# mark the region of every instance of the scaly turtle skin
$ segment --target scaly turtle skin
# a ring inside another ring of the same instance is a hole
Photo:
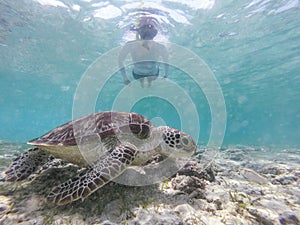
[[[28,144],[36,146],[16,158],[5,172],[7,181],[18,181],[26,178],[37,170],[41,166],[47,162],[50,154],[64,160],[87,168],[81,173],[72,179],[54,188],[48,196],[48,200],[59,205],[63,205],[80,199],[84,199],[95,191],[123,173],[128,166],[133,165],[141,165],[148,161],[153,155],[158,154],[173,157],[188,157],[194,154],[196,150],[196,144],[190,136],[178,130],[166,126],[154,127],[149,120],[138,114],[125,112],[112,112],[109,111],[96,113],[79,118],[54,129],[41,137],[29,141]]]

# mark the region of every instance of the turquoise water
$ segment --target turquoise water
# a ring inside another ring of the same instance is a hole
[[[161,23],[157,39],[176,44],[190,50],[203,60],[213,73],[224,97],[226,110],[226,129],[224,136],[223,145],[240,144],[262,146],[300,146],[300,75],[300,2],[296,0],[210,1],[158,1],[115,1],[99,2],[90,0],[78,1],[23,0],[13,1],[0,0],[0,141],[23,143],[48,131],[55,127],[72,119],[72,111],[76,90],[84,73],[93,62],[113,48],[120,46],[134,37],[134,33],[129,31],[129,27],[143,14],[154,16]],[[211,107],[217,103],[209,102],[203,90],[188,76],[178,69],[171,67],[169,79],[186,91],[195,105],[199,118],[199,123],[192,123],[188,126],[201,126],[198,143],[208,143],[214,116],[211,112]],[[179,128],[190,121],[182,121],[176,107],[165,99],[153,96],[139,100],[131,106],[132,110],[140,113],[159,123],[163,123]],[[94,111],[111,110],[115,98],[124,86],[119,74],[114,74],[99,94]],[[171,91],[165,87],[166,93]]]

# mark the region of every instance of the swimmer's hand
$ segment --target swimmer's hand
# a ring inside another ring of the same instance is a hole
[[[126,84],[127,86],[130,82],[130,80],[126,79],[124,81],[125,86]]]

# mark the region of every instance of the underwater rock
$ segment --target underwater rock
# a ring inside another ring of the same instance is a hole
[[[111,222],[116,223],[118,224],[122,222],[122,220],[120,220],[122,214],[122,210],[121,206],[122,204],[120,200],[121,199],[118,199],[111,202],[106,205],[103,211],[104,218]]]
[[[252,215],[255,217],[256,221],[260,224],[269,225],[280,224],[280,222],[277,214],[271,210],[264,208],[260,208],[250,207],[251,206],[247,207],[247,211]]]
[[[201,216],[191,205],[186,203],[187,204],[182,204],[175,207],[174,210],[179,216],[179,217],[183,219],[184,223],[182,224],[200,224],[198,225],[204,224],[202,220],[201,222]]]
[[[205,197],[206,200],[215,204],[216,206],[216,210],[221,210],[225,208],[228,204],[230,200],[230,196],[228,191],[224,190],[224,188],[223,188],[218,185],[211,185],[206,188]]]
[[[300,222],[299,218],[297,218],[296,214],[292,212],[289,211],[285,211],[285,212],[279,214],[279,220],[282,225],[296,224],[300,224]]]
[[[293,174],[285,174],[278,176],[273,180],[272,181],[273,184],[277,184],[286,185],[292,184],[294,182],[298,180],[298,177]]]
[[[192,177],[183,175],[179,175],[177,176],[171,180],[171,185],[174,190],[179,190],[183,192],[188,194],[192,194],[192,197],[195,198],[204,198],[205,194],[204,195],[205,191],[204,190],[206,185],[205,181],[193,176]]]
[[[205,166],[201,165],[196,159],[189,161],[185,166],[178,171],[175,177],[171,178],[171,186],[174,190],[178,190],[183,192],[189,195],[190,198],[205,198],[205,188],[208,182],[212,182],[215,181],[215,177],[214,172],[211,166]]]
[[[216,181],[215,180],[215,173],[211,165],[207,166],[205,165],[201,165],[201,163],[195,160],[191,160],[185,164],[183,168],[180,169],[177,173],[177,175],[183,175],[197,177],[197,178],[206,180],[210,182]]]
[[[282,166],[271,164],[273,165],[266,165],[258,171],[261,172],[259,173],[270,175],[279,175],[283,174],[287,172],[287,169]]]
[[[111,221],[106,220],[106,221],[99,223],[99,225],[118,225],[118,224],[110,222]]]
[[[150,210],[139,209],[136,214],[136,218],[128,223],[128,225],[148,225],[157,224],[170,225],[179,224],[177,225],[184,224],[183,219],[174,212],[175,211],[169,210],[162,210],[164,211],[158,213],[151,210],[149,211]]]
[[[256,172],[250,169],[241,169],[240,172],[241,175],[246,179],[251,182],[254,182],[260,184],[267,184],[269,183],[268,180]]]
[[[3,214],[7,213],[8,212],[12,209],[13,206],[11,201],[8,197],[4,196],[1,195],[0,198],[0,215]]]

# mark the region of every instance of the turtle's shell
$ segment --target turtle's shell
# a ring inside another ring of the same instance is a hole
[[[117,144],[118,135],[131,135],[142,141],[144,139],[148,138],[151,133],[151,130],[153,126],[149,120],[140,115],[135,113],[123,112],[108,111],[106,112],[100,112],[81,117],[56,128],[38,138],[29,141],[28,144],[36,146],[49,152],[55,156],[77,164],[85,164],[86,160],[82,158],[82,149],[88,149],[83,151],[90,151],[96,145],[102,144],[105,145],[108,141],[111,146]],[[78,145],[89,146],[88,148],[80,148],[80,152],[78,149]],[[95,157],[92,152],[91,158]]]

